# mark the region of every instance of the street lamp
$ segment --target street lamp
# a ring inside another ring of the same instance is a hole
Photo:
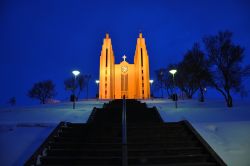
[[[175,81],[174,77],[177,71],[176,69],[173,69],[169,71],[173,76],[173,83],[175,91],[175,93],[173,97],[173,98],[175,101],[175,106],[177,109],[177,97],[175,85]]]
[[[152,91],[152,85],[154,81],[155,80],[149,80],[151,89]],[[152,98],[153,94],[152,96],[152,93],[150,97]]]
[[[72,71],[72,73],[74,76],[74,86],[73,93],[74,97],[73,104],[73,109],[75,109],[76,96],[75,95],[76,84],[76,80],[77,76],[81,73],[77,70],[73,70],[75,71]]]
[[[97,95],[96,96],[98,101],[99,95],[99,91],[98,93],[99,89],[99,85],[100,81],[99,80],[95,80],[95,82],[97,85]]]

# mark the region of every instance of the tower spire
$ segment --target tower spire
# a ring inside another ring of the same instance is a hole
[[[142,32],[139,33],[139,38],[142,38]]]
[[[110,38],[109,37],[109,33],[106,33],[106,39]]]

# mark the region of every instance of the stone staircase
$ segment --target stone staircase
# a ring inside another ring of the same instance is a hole
[[[176,122],[172,123],[164,123],[155,107],[151,108],[147,108],[146,104],[135,100],[126,100],[126,132],[127,130],[126,144],[122,144],[122,108],[123,110],[122,100],[114,100],[104,105],[103,108],[94,108],[86,124],[82,124],[61,122],[40,147],[24,165],[87,165],[95,166],[100,165],[104,166],[109,165],[127,165],[134,166],[138,165],[157,166],[209,166],[226,165],[220,158],[187,121]],[[126,159],[124,163],[124,154]],[[124,151],[124,146],[126,146]]]

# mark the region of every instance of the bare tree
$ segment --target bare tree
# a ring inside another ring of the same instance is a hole
[[[87,75],[89,74],[85,75],[84,74],[84,79],[86,83],[87,93],[87,98],[88,100],[89,92],[89,80],[91,79],[91,75]]]
[[[16,104],[16,98],[15,97],[11,97],[8,102],[11,106],[17,105]]]
[[[175,86],[174,80],[172,74],[171,75],[169,71],[173,69],[177,69],[177,65],[173,64],[169,64],[166,69],[166,73],[164,79],[164,86],[167,92],[169,98],[175,99],[172,97],[174,97],[174,93],[177,93],[174,91],[176,84]],[[178,94],[175,94],[175,96],[176,95]]]
[[[168,98],[172,98],[174,93],[174,87],[173,76],[168,72],[172,69],[178,68],[175,66],[177,65],[171,64],[170,64],[166,67],[168,68],[162,68],[155,71],[156,75],[156,80],[155,87],[161,90],[161,97],[163,97],[163,90],[165,89],[167,93],[168,97]]]
[[[198,43],[194,43],[192,49],[187,51],[182,62],[181,67],[183,68],[181,72],[184,72],[184,77],[182,81],[185,82],[189,82],[185,85],[184,83],[184,91],[186,91],[187,96],[191,97],[195,93],[198,88],[200,92],[200,94],[199,101],[204,102],[204,89],[209,85],[211,77],[209,70],[209,63],[205,56],[206,55],[202,52]]]
[[[162,68],[160,69],[159,69],[155,71],[156,77],[156,82],[155,87],[161,90],[161,98],[163,98],[163,93],[165,81],[166,73],[167,72],[166,69]]]
[[[35,83],[31,89],[29,90],[28,95],[31,99],[32,98],[40,100],[40,103],[45,104],[47,100],[53,98],[56,94],[55,90],[55,86],[53,82],[50,80],[46,80],[48,81],[43,81]]]
[[[177,85],[181,91],[185,93],[187,97],[187,98],[191,99],[196,91],[198,90],[198,84],[196,80],[194,79],[195,77],[195,70],[190,63],[192,63],[189,61],[189,57],[188,53],[187,53],[184,58],[182,62],[180,62],[177,69],[178,69],[178,74],[176,74],[176,79]]]
[[[234,44],[232,41],[232,32],[224,31],[225,32],[220,32],[216,35],[207,36],[203,39],[211,66],[210,68],[212,73],[212,78],[211,82],[215,89],[219,91],[224,97],[228,107],[233,107],[233,99],[231,95],[232,90],[239,92],[242,88],[242,77],[249,75],[249,66],[244,68],[240,65],[244,57],[244,49],[239,45]]]
[[[85,77],[82,75],[80,75],[76,77],[76,81],[75,78],[71,77],[73,78],[64,79],[66,80],[64,82],[65,90],[70,91],[71,91],[71,96],[75,94],[73,93],[78,90],[77,95],[72,97],[76,97],[76,99],[78,99],[81,93],[86,85]]]

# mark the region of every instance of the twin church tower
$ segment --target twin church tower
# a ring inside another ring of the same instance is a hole
[[[99,99],[121,99],[124,95],[128,99],[150,99],[149,64],[149,60],[145,42],[145,40],[140,32],[138,39],[137,37],[137,41],[136,48],[134,58],[134,64],[130,64],[126,61],[126,57],[124,54],[123,59],[119,64],[115,64],[115,58],[114,53],[112,47],[111,39],[107,33],[105,39],[104,37],[102,48],[100,59],[99,94]]]

